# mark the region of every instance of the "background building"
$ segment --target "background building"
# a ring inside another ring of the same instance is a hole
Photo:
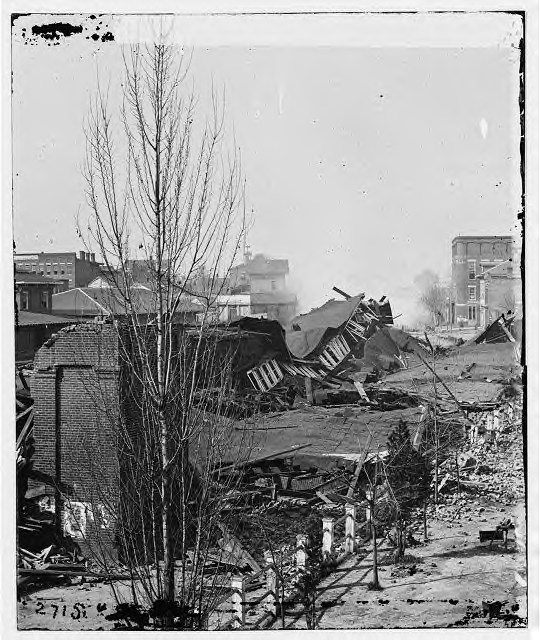
[[[449,313],[451,325],[484,326],[488,320],[489,312],[486,316],[486,302],[481,302],[481,282],[486,280],[480,277],[509,260],[512,267],[512,272],[516,271],[519,276],[519,262],[514,268],[513,259],[517,252],[512,236],[457,236],[452,241],[452,290]],[[512,286],[516,285],[512,276]]]
[[[16,268],[15,273],[15,292],[17,307],[19,311],[39,312],[42,313],[52,310],[52,295],[65,289],[67,285],[66,281],[62,280],[54,280],[36,273],[26,271],[22,271]]]
[[[157,298],[155,293],[145,287],[134,285],[130,291],[132,307],[127,306],[125,302],[121,291],[112,287],[83,287],[72,289],[56,294],[52,298],[52,307],[53,313],[67,317],[89,319],[101,318],[112,315],[118,317],[124,316],[131,310],[136,313],[140,322],[146,322],[152,320],[157,315]],[[190,298],[181,297],[175,311],[178,321],[193,324],[197,322],[197,314],[203,310],[202,305]]]
[[[522,316],[522,292],[519,261],[515,259],[502,262],[477,276],[480,292],[480,326],[486,326],[493,322],[504,313],[512,312],[518,316]]]
[[[55,280],[67,280],[67,288],[85,287],[95,278],[101,274],[101,265],[95,259],[95,254],[79,251],[78,258],[76,252],[50,252],[28,253],[16,253],[14,259],[18,269],[42,275]]]
[[[278,321],[285,326],[296,314],[297,308],[297,296],[289,290],[287,284],[287,276],[289,272],[288,259],[271,259],[262,254],[257,254],[252,258],[250,253],[246,251],[243,263],[232,268],[230,274],[229,284],[227,288],[228,294],[235,295],[249,294],[250,300],[250,314]]]

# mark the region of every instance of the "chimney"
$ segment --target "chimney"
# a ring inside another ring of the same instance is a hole
[[[79,259],[83,261],[85,260],[85,252],[83,251],[79,251]]]

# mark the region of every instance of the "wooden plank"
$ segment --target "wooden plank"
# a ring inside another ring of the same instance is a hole
[[[33,410],[28,416],[27,420],[18,437],[16,443],[16,448],[18,449],[21,445],[25,438],[29,430],[33,420]],[[33,409],[33,406],[30,408]]]
[[[320,493],[322,494],[320,495],[325,495],[333,502],[339,504],[345,505],[350,503],[350,498],[341,495],[336,493],[328,492],[325,494]]]
[[[20,413],[16,415],[16,419],[17,421],[24,417],[25,415],[31,411],[34,407],[35,406],[31,405],[30,406]]]
[[[325,503],[329,505],[333,505],[336,503],[333,501],[329,498],[323,493],[319,491],[316,491],[316,496],[322,500]]]
[[[293,453],[311,446],[312,443],[307,443],[303,444],[295,445],[285,450],[280,451],[271,453],[264,456],[257,457],[237,465],[233,463],[234,464],[229,464],[215,470],[215,474],[220,471],[225,471],[229,469],[233,470],[234,466],[235,468],[240,469],[246,466],[250,466],[259,462],[283,456],[289,453]]]
[[[438,488],[438,492],[440,492],[445,485],[448,480],[451,474],[447,473],[442,480]]]
[[[355,490],[361,470],[364,464],[366,456],[371,445],[373,438],[373,434],[371,431],[361,456],[359,459],[355,469],[354,476],[347,493],[347,498],[351,498]]]
[[[92,572],[87,570],[65,571],[59,571],[39,569],[18,569],[18,574],[24,576],[56,576],[79,575],[89,577],[93,577],[102,578],[108,580],[125,580],[138,579],[134,576],[126,575],[111,574]]]

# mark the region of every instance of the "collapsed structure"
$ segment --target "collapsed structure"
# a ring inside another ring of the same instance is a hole
[[[223,391],[215,384],[206,390],[205,411],[215,411],[228,419],[225,435],[226,446],[215,470],[218,482],[242,471],[242,487],[229,492],[230,505],[250,500],[275,500],[280,494],[311,503],[344,503],[351,499],[350,491],[363,490],[358,480],[360,469],[374,464],[384,453],[388,436],[399,419],[409,424],[413,444],[418,448],[434,415],[448,433],[458,433],[460,438],[478,436],[476,414],[492,415],[492,429],[497,429],[497,413],[509,380],[520,378],[510,325],[498,322],[467,344],[436,355],[428,340],[417,339],[393,327],[390,303],[384,298],[377,303],[360,295],[340,301],[331,300],[320,308],[294,319],[287,332],[275,321],[245,317],[224,326],[210,327],[207,338],[216,346],[215,371],[230,365],[231,383],[223,403]],[[81,544],[94,538],[114,549],[116,545],[114,526],[95,493],[97,477],[101,493],[120,501],[127,486],[122,480],[122,455],[113,429],[119,415],[137,431],[141,425],[125,387],[125,364],[120,356],[118,327],[105,320],[66,327],[45,343],[36,356],[31,379],[34,418],[31,432],[28,425],[19,434],[18,446],[23,444],[27,435],[33,437],[33,474],[28,481],[29,493],[38,498],[42,510],[52,514],[58,528]],[[200,329],[179,324],[178,332],[196,335]],[[195,458],[205,454],[205,444],[198,441]],[[239,453],[250,442],[241,464]]]

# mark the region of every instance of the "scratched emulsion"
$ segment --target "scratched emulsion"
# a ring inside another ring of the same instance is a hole
[[[69,22],[55,22],[37,23],[31,26],[30,33],[27,27],[22,27],[21,34],[25,45],[35,45],[43,40],[47,41],[48,46],[54,45],[59,45],[61,41],[71,37],[81,36],[88,40],[107,42],[114,41],[115,37],[111,30],[107,20],[102,19],[102,14],[98,15],[85,15],[81,14],[76,16],[72,15],[76,24]],[[22,14],[12,14],[12,25],[15,25],[16,20],[24,15]]]

